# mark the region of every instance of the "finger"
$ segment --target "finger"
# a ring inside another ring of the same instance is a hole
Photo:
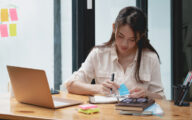
[[[109,86],[113,86],[105,82],[103,82],[102,85],[102,89],[109,91],[110,91],[111,87]]]
[[[103,92],[105,95],[110,94],[111,91],[109,91],[111,90],[103,86],[102,90],[103,88],[102,92],[103,90]]]
[[[139,92],[141,89],[137,87],[132,89],[131,88],[130,93]]]
[[[120,88],[120,85],[114,82],[113,81],[113,85],[115,89],[116,89]]]
[[[105,82],[103,84],[104,87],[110,88],[109,89],[113,88],[113,85]]]
[[[137,98],[141,96],[142,95],[142,91],[135,92],[135,91],[131,93],[130,96],[134,98]]]
[[[145,97],[145,94],[144,93],[146,92],[142,91],[138,91],[140,92],[135,92],[131,94],[130,95],[131,98],[138,98]]]
[[[109,84],[112,84],[115,83],[109,80],[105,81]]]
[[[132,94],[130,94],[129,97],[132,98],[139,98],[138,94],[136,93]]]

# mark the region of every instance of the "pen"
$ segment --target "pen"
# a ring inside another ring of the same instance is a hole
[[[190,82],[189,81],[184,89],[183,87],[183,90],[180,96],[181,96],[179,100],[180,100],[179,103],[179,105],[182,105],[184,99],[188,91]]]
[[[183,85],[186,85],[187,83],[187,79],[188,81],[189,75],[191,73],[188,73],[186,78],[185,79],[183,83]]]
[[[114,80],[115,74],[113,72],[111,76],[111,81],[114,82]],[[117,102],[119,102],[119,98],[115,93],[116,99],[117,97]],[[112,88],[110,89],[111,91],[112,94]]]
[[[113,72],[111,76],[111,81],[114,82],[114,76],[115,76]],[[112,89],[111,87],[111,91],[112,93]]]

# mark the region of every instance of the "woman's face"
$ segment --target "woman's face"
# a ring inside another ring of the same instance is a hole
[[[114,30],[115,34],[115,41],[118,53],[122,55],[126,55],[128,54],[137,48],[137,46],[136,41],[137,41],[134,35],[134,33],[130,26],[128,25],[124,25],[119,28],[120,29]]]

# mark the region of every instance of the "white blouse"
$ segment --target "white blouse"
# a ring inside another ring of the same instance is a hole
[[[143,50],[142,55],[140,66],[139,74],[140,78],[143,82],[144,83],[138,83],[135,78],[135,68],[138,54],[138,50],[137,50],[133,63],[129,64],[129,65],[124,73],[123,67],[119,64],[115,45],[114,44],[110,47],[104,47],[94,48],[89,54],[85,61],[82,65],[78,71],[74,72],[72,76],[64,83],[65,87],[70,87],[71,83],[74,81],[80,81],[86,83],[91,83],[92,79],[95,79],[96,84],[100,84],[106,80],[110,80],[111,78],[111,74],[114,73],[115,75],[114,82],[115,82],[120,85],[124,83],[127,87],[129,89],[131,89],[137,86],[139,87],[143,87],[149,91],[153,93],[157,93],[163,97],[164,98],[165,98],[163,90],[162,81],[161,83],[160,67],[159,60],[157,56],[154,52],[147,50]]]

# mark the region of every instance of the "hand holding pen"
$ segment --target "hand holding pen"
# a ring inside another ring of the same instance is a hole
[[[111,80],[107,80],[102,83],[101,85],[100,92],[101,94],[110,95],[112,91],[116,91],[120,86],[116,83],[114,81],[114,76],[115,78],[114,72],[111,76]]]
[[[116,91],[115,90],[114,94],[117,99],[118,103],[119,101],[119,94],[118,96]],[[111,80],[113,83],[114,81],[115,74],[113,73],[112,72]],[[111,95],[113,91],[113,90],[111,87]],[[117,89],[120,87],[119,85]],[[114,84],[115,84],[116,83],[114,83]]]

